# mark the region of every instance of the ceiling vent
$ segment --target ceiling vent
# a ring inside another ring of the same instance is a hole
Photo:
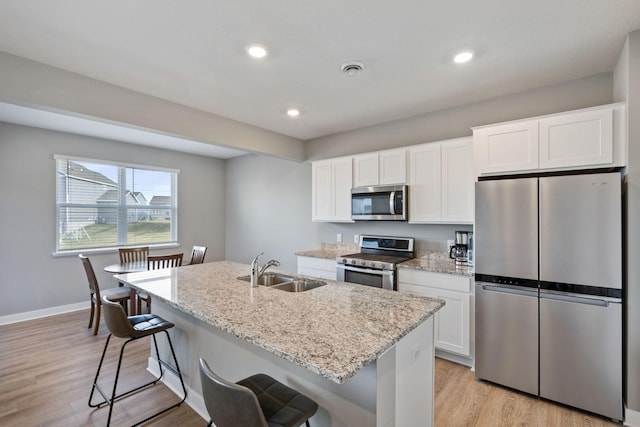
[[[354,61],[343,64],[341,67],[343,73],[348,76],[356,76],[360,74],[362,72],[364,65],[363,63],[355,61]]]

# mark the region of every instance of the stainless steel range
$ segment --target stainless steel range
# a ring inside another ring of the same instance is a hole
[[[360,235],[360,252],[341,256],[337,258],[337,280],[392,290],[397,290],[396,275],[396,265],[414,257],[414,238],[365,235]]]

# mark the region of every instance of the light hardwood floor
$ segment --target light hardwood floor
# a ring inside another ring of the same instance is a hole
[[[0,326],[0,426],[61,426],[102,426],[106,424],[107,408],[93,409],[86,404],[99,358],[108,332],[102,321],[99,334],[95,337],[87,327],[88,310],[4,326]],[[615,425],[607,420],[475,380],[473,373],[466,367],[437,358],[435,389],[435,427],[465,426],[587,426],[591,427]],[[153,413],[159,407],[176,401],[176,396],[163,385],[156,386],[115,403],[112,426],[129,425]],[[149,352],[149,339],[128,344],[118,389],[139,383],[152,377],[145,371]],[[157,426],[203,426],[207,423],[189,407],[185,404],[146,424]],[[100,383],[109,389],[122,340],[113,339],[106,360],[112,361],[103,368],[105,381]]]

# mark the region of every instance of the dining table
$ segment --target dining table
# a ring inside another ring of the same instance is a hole
[[[121,274],[141,272],[148,270],[148,265],[146,260],[142,261],[135,261],[123,263],[116,263],[105,266],[103,271],[113,274]],[[137,305],[136,303],[137,293],[134,288],[130,288],[130,292],[129,315],[137,315]],[[119,286],[123,286],[123,283],[119,281]]]

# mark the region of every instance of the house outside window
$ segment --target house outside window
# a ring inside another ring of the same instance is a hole
[[[56,155],[57,173],[57,219],[56,252],[141,245],[168,244],[177,243],[177,170],[158,168],[147,166],[111,163],[98,160],[81,159]]]

